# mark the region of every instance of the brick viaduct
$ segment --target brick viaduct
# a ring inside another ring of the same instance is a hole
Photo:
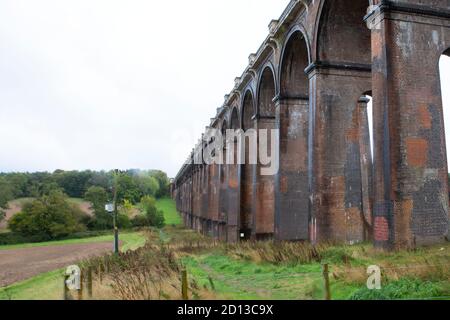
[[[280,18],[270,23],[268,36],[257,52],[249,56],[249,64],[241,77],[235,79],[235,86],[208,126],[224,131],[228,129],[275,128],[280,130],[279,171],[275,176],[260,175],[260,165],[212,164],[192,164],[195,149],[174,180],[172,190],[186,226],[228,242],[235,242],[241,239],[266,239],[319,242],[330,241],[353,243],[370,240],[377,246],[386,248],[413,247],[449,240],[449,206],[446,153],[442,101],[438,62],[442,54],[450,54],[450,0],[298,0],[290,2]],[[368,96],[373,97],[373,158],[371,152],[367,110]]]

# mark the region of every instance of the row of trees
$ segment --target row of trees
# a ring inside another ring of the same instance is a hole
[[[70,197],[79,198],[83,198],[86,192],[90,187],[95,186],[104,188],[110,196],[113,182],[114,171],[67,171],[57,170],[52,173],[47,172],[25,173],[0,173],[0,206],[11,199],[29,197],[36,198],[48,195],[51,191],[58,190],[62,191]],[[169,193],[169,180],[165,172],[155,170],[128,170],[120,173],[119,184],[121,192],[119,196],[123,199],[127,199],[134,203],[140,202],[141,196],[150,195],[156,198],[167,196]]]
[[[52,173],[46,172],[24,173],[0,173],[0,223],[5,217],[5,211],[8,207],[8,201],[19,198],[26,198],[43,199],[56,191],[73,198],[84,198],[93,203],[96,220],[87,223],[88,227],[99,229],[109,226],[112,222],[107,222],[111,219],[104,210],[104,204],[112,200],[112,195],[114,180],[114,171],[69,171],[57,170]],[[122,204],[126,201],[134,205],[140,202],[143,197],[149,196],[155,198],[165,197],[169,195],[169,180],[166,173],[158,170],[139,170],[133,169],[120,172],[117,177],[118,191],[118,202]]]

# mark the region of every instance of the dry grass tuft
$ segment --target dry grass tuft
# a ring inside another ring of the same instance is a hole
[[[229,256],[234,258],[250,260],[258,263],[263,262],[275,264],[306,264],[321,261],[323,254],[327,249],[330,246],[326,244],[317,245],[315,246],[305,242],[276,242],[269,241],[265,242],[246,242],[234,244],[230,244],[226,246],[226,251]]]

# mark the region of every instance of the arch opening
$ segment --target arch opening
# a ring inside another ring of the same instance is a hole
[[[274,233],[275,213],[275,176],[266,176],[261,174],[262,170],[266,168],[265,164],[258,151],[258,164],[255,168],[255,212],[254,214],[255,236],[257,240],[264,240],[271,239]],[[271,133],[276,127],[276,106],[274,100],[276,92],[275,76],[271,67],[266,65],[261,74],[258,89],[258,118],[257,123],[258,135],[257,148],[259,151],[262,145],[260,130],[266,130],[267,134],[264,142],[267,146],[267,155],[273,158],[272,149],[272,145],[275,141],[272,141]]]
[[[441,92],[442,104],[443,110],[444,126],[446,145],[447,171],[449,173],[448,163],[448,159],[450,159],[450,104],[450,48],[445,51],[441,54],[439,61],[439,69]],[[450,173],[449,175],[449,181],[450,179]]]
[[[364,64],[371,64],[371,33],[363,19],[367,12],[368,5],[367,0],[340,0],[338,1],[326,1],[322,12],[318,34],[317,57],[319,61]]]
[[[266,67],[263,72],[261,78],[260,86],[258,95],[259,99],[258,108],[258,115],[265,117],[275,117],[275,105],[274,101],[275,93],[275,82],[274,75],[272,71],[269,67]]]
[[[241,183],[240,216],[239,226],[240,238],[242,240],[248,240],[252,237],[253,229],[253,219],[252,215],[253,199],[253,167],[255,166],[250,163],[250,149],[251,139],[244,135],[244,139],[242,147],[243,149],[244,162],[241,166]],[[242,129],[246,132],[251,129],[254,129],[254,121],[253,117],[254,113],[254,102],[253,97],[250,91],[247,91],[244,97],[242,111]]]
[[[226,143],[226,138],[227,124],[225,119],[222,124],[221,130],[222,140],[222,149],[223,153],[222,158],[222,162],[220,166],[220,177],[222,185],[226,180],[225,178],[226,172],[225,168],[226,162],[226,152],[227,148]]]
[[[309,93],[309,81],[307,76],[304,71],[309,66],[308,49],[303,35],[300,31],[296,31],[290,37],[285,47],[283,54],[280,78],[280,93],[282,97],[307,97]]]
[[[359,173],[352,176],[355,181],[349,181],[349,183],[356,186],[360,186],[358,193],[358,207],[361,216],[362,234],[362,238],[366,241],[373,240],[373,214],[374,192],[374,187],[373,144],[373,106],[372,93],[369,91],[362,94],[357,101],[357,106],[354,112],[355,137],[352,139],[357,139],[358,150],[355,151],[353,158],[357,162],[350,166]]]

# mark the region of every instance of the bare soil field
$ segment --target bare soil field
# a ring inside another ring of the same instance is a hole
[[[0,287],[7,286],[16,282],[22,281],[43,273],[66,267],[79,261],[90,257],[99,255],[112,251],[112,245],[110,241],[105,243],[79,244],[58,246],[40,247],[20,249],[6,250],[0,250]]]

